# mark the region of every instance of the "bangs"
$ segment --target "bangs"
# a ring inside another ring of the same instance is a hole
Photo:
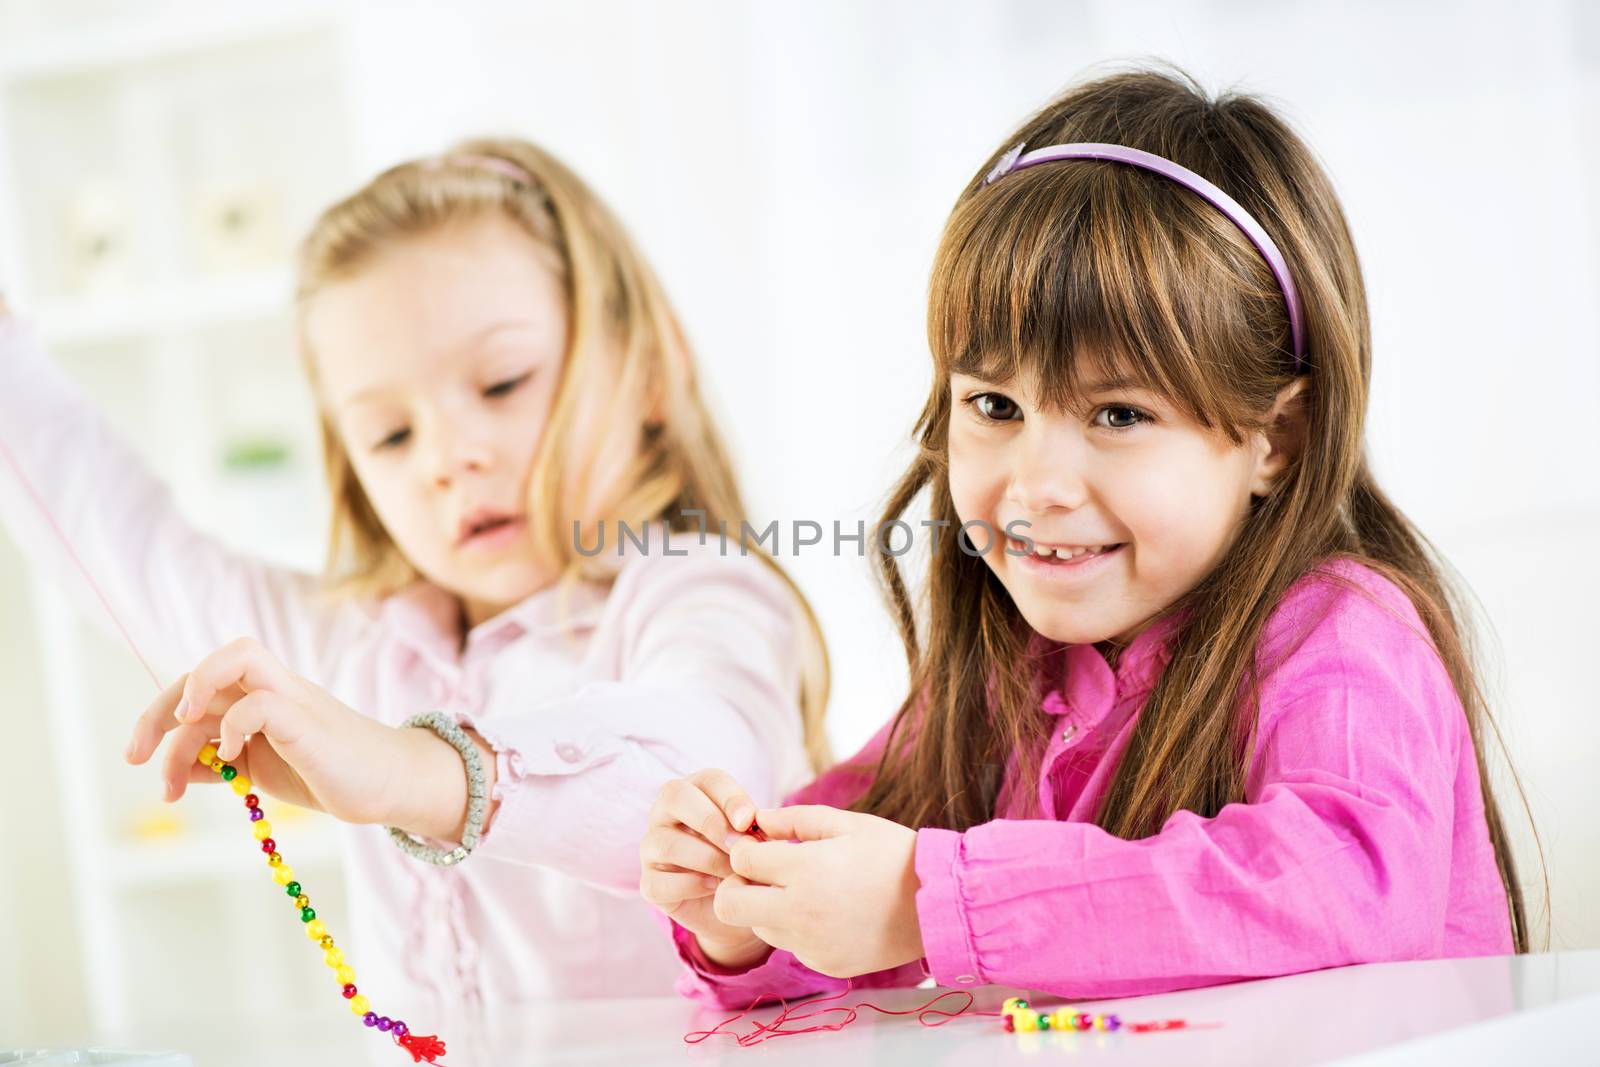
[[[1109,379],[1151,391],[1206,428],[1236,434],[1239,372],[1233,368],[1244,353],[1259,349],[1282,299],[1263,261],[1232,223],[1194,194],[1167,180],[1115,162],[1076,161],[1046,164],[1017,172],[970,194],[956,209],[945,231],[932,274],[928,329],[933,356],[942,374],[969,374],[991,381],[1036,384],[1041,405],[1072,411],[1083,409],[1087,385]]]

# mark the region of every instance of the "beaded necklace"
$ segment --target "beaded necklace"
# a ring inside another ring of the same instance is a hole
[[[309,897],[279,852],[259,797],[252,792],[250,779],[219,758],[215,746],[209,742],[198,753],[197,762],[210,768],[242,798],[252,825],[252,832],[266,858],[275,883],[284,889],[296,908],[307,935],[322,950],[324,963],[332,970],[352,1013],[360,1017],[366,1027],[388,1034],[418,1062],[436,1063],[436,1058],[445,1053],[445,1042],[435,1036],[413,1035],[404,1021],[379,1015],[371,1009],[368,996],[360,993],[355,983],[355,972],[327,930],[324,920],[318,918]]]
[[[278,884],[284,888],[296,906],[309,938],[323,950],[325,963],[332,968],[353,1013],[368,1027],[387,1034],[418,1063],[425,1061],[443,1067],[436,1059],[447,1051],[444,1041],[433,1035],[413,1035],[405,1022],[376,1014],[354,983],[354,972],[310,904],[310,900],[277,849],[258,796],[250,791],[250,780],[218,757],[215,745],[207,743],[198,753],[196,761],[210,767],[243,799],[257,839]],[[5,441],[0,437],[0,452],[74,565],[94,593],[115,627],[160,694],[165,688],[100,587]]]

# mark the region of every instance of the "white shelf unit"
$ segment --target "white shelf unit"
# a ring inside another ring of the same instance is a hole
[[[160,10],[85,1],[0,0],[0,279],[12,304],[37,321],[51,353],[175,494],[186,515],[236,549],[306,570],[320,567],[325,518],[314,409],[294,352],[289,265],[294,243],[320,208],[349,182],[348,26],[339,8],[288,4],[261,10],[168,3]],[[287,914],[231,792],[201,787],[171,808],[160,803],[155,767],[128,768],[121,754],[133,718],[153,697],[150,681],[103,620],[78,617],[54,588],[35,581],[29,591],[39,635],[69,865],[63,876],[73,902],[90,1026],[105,1033],[180,1002],[198,1013],[248,1001],[263,1014],[308,1010],[325,999],[319,962],[287,932]],[[336,829],[326,818],[270,805],[288,857],[330,920],[346,913]]]

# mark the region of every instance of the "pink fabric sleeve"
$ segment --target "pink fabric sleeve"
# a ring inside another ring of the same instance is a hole
[[[362,620],[355,606],[321,602],[316,578],[238,554],[191,525],[178,510],[167,487],[155,477],[16,319],[0,319],[0,435],[100,588],[164,680],[189,667],[220,645],[240,636],[254,636],[296,672],[320,681]],[[30,563],[50,575],[93,624],[115,633],[105,612],[8,463],[0,462],[0,519]]]
[[[771,568],[754,558],[720,554],[714,548],[684,557],[651,557],[622,572],[605,609],[623,621],[616,651],[622,662],[617,680],[593,683],[526,715],[478,721],[462,716],[496,750],[502,775],[493,792],[501,805],[473,857],[545,866],[623,895],[638,892],[639,846],[656,793],[666,781],[708,767],[723,768],[764,804],[806,773],[799,709],[801,631],[798,605],[789,588]]]
[[[960,833],[924,828],[917,840],[918,911],[929,968],[941,984],[961,979],[1043,990],[1069,998],[1129,996],[1360,963],[1442,955],[1452,861],[1456,774],[1468,738],[1462,708],[1432,644],[1404,621],[1357,596],[1345,599],[1267,683],[1246,802],[1229,805],[1211,819],[1179,811],[1150,839],[1123,841],[1087,823],[999,820]],[[1511,950],[1508,919],[1501,948]]]

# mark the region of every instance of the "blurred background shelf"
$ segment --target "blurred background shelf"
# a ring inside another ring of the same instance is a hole
[[[222,325],[281,321],[292,296],[291,274],[287,268],[261,270],[245,276],[205,279],[157,285],[103,297],[71,297],[44,303],[35,310],[42,337],[51,347],[93,345],[131,340],[147,336],[180,334]]]

